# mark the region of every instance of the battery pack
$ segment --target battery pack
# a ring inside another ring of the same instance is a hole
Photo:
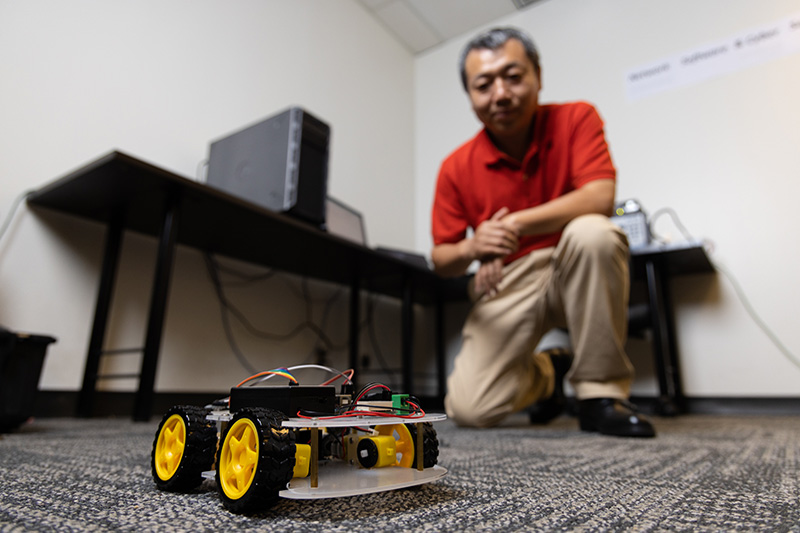
[[[335,386],[279,386],[277,387],[235,387],[231,389],[230,402],[231,412],[247,407],[259,407],[273,409],[281,412],[290,417],[296,417],[300,411],[310,416],[329,416],[335,414],[336,403]]]

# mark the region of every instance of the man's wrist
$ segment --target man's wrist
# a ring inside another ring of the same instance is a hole
[[[459,242],[459,254],[463,262],[467,263],[471,263],[477,259],[477,254],[475,250],[474,242],[474,238],[466,238]]]
[[[524,211],[517,211],[506,216],[502,220],[507,226],[518,238],[524,234],[524,221],[522,220],[524,217]]]

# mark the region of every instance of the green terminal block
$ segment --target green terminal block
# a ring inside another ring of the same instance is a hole
[[[402,410],[408,410],[409,408],[407,404],[407,400],[410,394],[392,394],[392,407],[395,411]]]

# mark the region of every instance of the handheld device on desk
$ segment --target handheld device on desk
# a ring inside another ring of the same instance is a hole
[[[648,219],[646,214],[637,200],[630,199],[616,205],[611,221],[625,232],[628,238],[630,248],[633,249],[649,246],[651,240],[651,236]]]

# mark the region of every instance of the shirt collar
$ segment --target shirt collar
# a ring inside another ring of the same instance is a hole
[[[485,127],[478,135],[478,141],[480,144],[481,152],[485,154],[484,161],[485,165],[490,167],[498,165],[502,163],[510,165],[514,167],[519,167],[520,163],[503,152],[496,146],[492,140],[488,131]],[[523,161],[530,161],[539,151],[541,147],[545,145],[546,121],[548,110],[546,106],[540,106],[534,118],[534,132],[532,140]]]

